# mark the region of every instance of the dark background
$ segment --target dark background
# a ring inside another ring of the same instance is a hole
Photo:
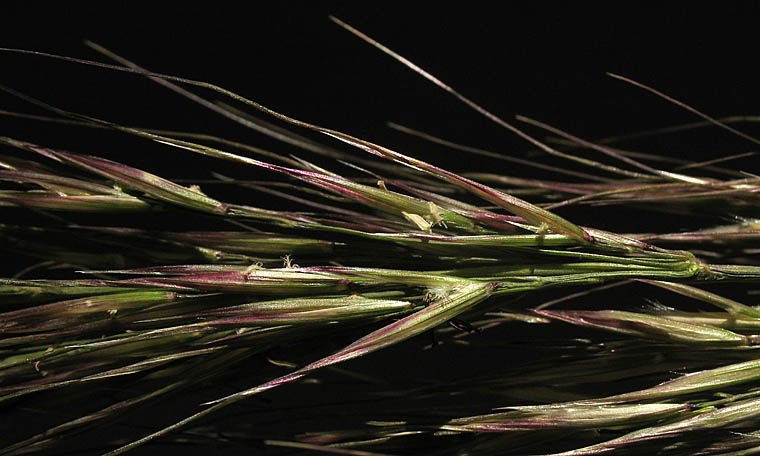
[[[561,6],[548,2],[531,2],[531,6],[455,3],[451,6],[423,2],[411,7],[387,2],[251,2],[245,10],[226,5],[161,7],[112,2],[106,6],[7,7],[0,36],[2,46],[36,50],[104,61],[108,60],[82,45],[82,39],[90,39],[154,71],[215,83],[284,113],[399,148],[408,153],[432,150],[384,127],[384,122],[391,120],[459,141],[517,155],[531,149],[526,143],[467,108],[463,104],[329,21],[332,13],[410,59],[486,108],[508,120],[517,113],[536,118],[589,139],[698,120],[695,116],[648,93],[605,76],[605,72],[618,73],[654,87],[714,116],[755,113],[759,92],[754,19],[758,11],[746,2],[706,10],[680,1],[664,6],[602,6],[592,4]],[[26,56],[2,53],[2,83],[64,108],[129,124],[224,134],[256,144],[267,141],[140,77]],[[13,124],[4,118],[4,134],[36,135],[39,125]],[[725,153],[709,144],[694,144],[689,153],[707,156]],[[449,152],[436,152],[435,158],[464,167],[473,164]],[[29,107],[2,96],[3,107]],[[723,145],[745,145],[725,134]],[[128,157],[141,162],[141,152],[133,149]],[[151,162],[165,157],[151,153]],[[294,150],[277,145],[284,154]],[[541,131],[525,127],[541,138]]]

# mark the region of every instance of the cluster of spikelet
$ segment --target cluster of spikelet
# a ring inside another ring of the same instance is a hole
[[[278,128],[269,133],[305,150],[349,165],[359,176],[345,177],[299,158],[287,157],[207,135],[174,134],[120,125],[52,106],[4,87],[3,91],[46,109],[52,116],[41,120],[110,129],[202,155],[265,169],[308,187],[282,183],[292,191],[264,189],[308,210],[276,210],[215,199],[211,182],[201,190],[122,163],[56,148],[54,139],[0,137],[0,213],[13,207],[51,216],[55,223],[20,223],[2,216],[0,239],[4,252],[38,258],[44,267],[59,266],[70,278],[28,278],[44,269],[26,270],[0,281],[0,408],[20,424],[3,433],[0,455],[65,453],[87,431],[98,435],[98,444],[77,451],[119,454],[150,442],[187,441],[200,445],[267,445],[349,454],[597,454],[602,453],[739,455],[760,452],[760,361],[753,354],[760,337],[760,309],[704,289],[712,283],[729,282],[742,292],[752,291],[760,276],[756,245],[760,232],[758,219],[742,218],[738,223],[683,232],[616,233],[577,224],[555,212],[590,205],[691,214],[719,206],[724,214],[751,214],[757,206],[759,178],[712,161],[662,169],[627,151],[581,139],[539,122],[520,118],[559,137],[561,146],[550,147],[490,113],[388,49],[337,20],[343,26],[547,153],[589,167],[594,173],[577,173],[556,166],[557,181],[484,173],[462,175],[350,135],[290,118],[214,85],[151,72],[92,44],[117,65],[19,51],[146,76],[247,126],[250,115],[189,93],[188,88],[211,90],[294,127],[319,132],[354,147],[345,151]],[[274,388],[298,388],[286,384],[425,333],[433,333],[435,343],[475,350],[481,337],[520,330],[528,339],[524,359],[485,377],[428,385],[391,383],[354,373],[367,398],[393,398],[399,405],[382,412],[357,400],[343,405],[353,416],[334,429],[292,427],[288,435],[259,424],[251,435],[231,428],[225,437],[198,425],[201,418]],[[243,378],[251,387],[209,399],[190,416],[157,431],[105,432],[126,413],[146,414],[145,405],[172,401],[231,377]],[[601,297],[611,287],[655,287],[679,297],[680,309],[660,305],[639,311],[618,308]],[[216,231],[161,230],[108,225],[111,214],[175,218],[180,212],[216,221]],[[60,224],[71,213],[89,213],[92,225]],[[546,302],[536,290],[568,289],[566,297]],[[604,154],[618,165],[579,157],[582,149]],[[278,370],[251,371],[245,367],[268,359]],[[699,113],[709,123],[758,142],[724,123]],[[291,348],[301,363],[273,361]],[[248,186],[252,184],[215,175],[216,184]],[[473,150],[406,129],[447,147]],[[337,350],[322,341],[351,339]],[[489,400],[456,402],[477,393]]]

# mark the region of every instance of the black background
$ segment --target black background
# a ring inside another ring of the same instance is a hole
[[[509,120],[517,113],[536,118],[581,136],[594,138],[698,120],[689,113],[650,94],[605,76],[605,71],[621,74],[652,86],[714,116],[755,113],[759,91],[754,18],[757,8],[729,4],[719,9],[703,9],[688,3],[670,2],[668,6],[602,6],[591,3],[567,5],[531,1],[532,6],[468,3],[416,3],[411,7],[385,2],[250,2],[248,10],[221,3],[197,7],[183,5],[174,7],[111,2],[98,6],[8,7],[0,34],[1,45],[108,61],[82,45],[83,38],[92,40],[152,70],[218,84],[289,115],[393,146],[415,143],[404,151],[413,154],[417,143],[384,127],[384,121],[394,121],[460,141],[518,155],[530,148],[526,143],[475,113],[428,82],[330,22],[327,15],[335,15],[412,60],[484,107]],[[226,134],[258,144],[258,135],[238,127],[140,77],[26,56],[2,53],[2,83],[65,108],[130,124]],[[20,126],[4,119],[4,134],[34,135],[39,125],[22,132]],[[697,143],[692,153],[708,156],[724,152]],[[452,163],[468,167],[470,159],[453,158]],[[5,108],[21,106],[3,95]],[[141,162],[139,149],[128,156]],[[294,151],[279,145],[284,154]],[[151,153],[150,160],[162,159]]]

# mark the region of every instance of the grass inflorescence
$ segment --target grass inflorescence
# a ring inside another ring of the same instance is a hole
[[[152,72],[92,42],[88,45],[116,63],[105,64],[28,51],[4,50],[147,77],[243,125],[257,129],[345,170],[339,173],[319,163],[208,135],[140,128],[65,110],[3,86],[1,91],[48,112],[29,121],[65,123],[71,128],[106,130],[203,156],[273,173],[278,179],[254,181],[209,172],[203,187],[105,157],[58,149],[53,139],[0,136],[0,211],[22,216],[2,218],[0,246],[7,254],[35,260],[0,280],[0,408],[19,422],[3,434],[0,455],[61,452],[78,443],[80,452],[120,454],[147,444],[170,441],[233,448],[291,448],[347,454],[709,454],[750,454],[760,450],[760,366],[754,351],[760,342],[760,309],[749,302],[760,278],[755,242],[760,232],[755,210],[760,177],[726,166],[747,153],[699,162],[619,149],[626,139],[586,140],[525,116],[517,120],[554,136],[542,141],[489,112],[422,69],[338,19],[334,21],[552,157],[583,167],[583,172],[493,153],[398,125],[392,127],[442,147],[532,166],[555,174],[553,180],[489,172],[457,172],[334,129],[295,119],[213,84]],[[426,353],[445,364],[446,350],[462,351],[480,371],[426,381],[392,374]],[[654,214],[647,232],[617,232],[573,222],[574,211],[589,208],[619,214],[629,208]],[[228,411],[279,391],[309,387],[309,380],[344,390],[345,399],[320,402],[314,392],[251,407],[249,419],[232,423]],[[659,230],[655,218],[661,213],[693,218],[703,226],[678,233]],[[755,144],[757,140],[722,120],[715,119],[642,84],[613,75],[654,93]],[[169,407],[168,419],[142,426],[123,425],[150,415],[150,408],[179,401],[185,406]],[[617,302],[623,292],[660,296],[643,308]],[[227,201],[220,187],[244,190],[257,196],[252,202]],[[365,357],[382,360],[384,368],[340,363]],[[325,142],[302,135],[299,130],[323,134]],[[224,95],[243,109],[210,98]],[[733,284],[728,296],[713,284]],[[387,348],[408,341],[402,351]]]

